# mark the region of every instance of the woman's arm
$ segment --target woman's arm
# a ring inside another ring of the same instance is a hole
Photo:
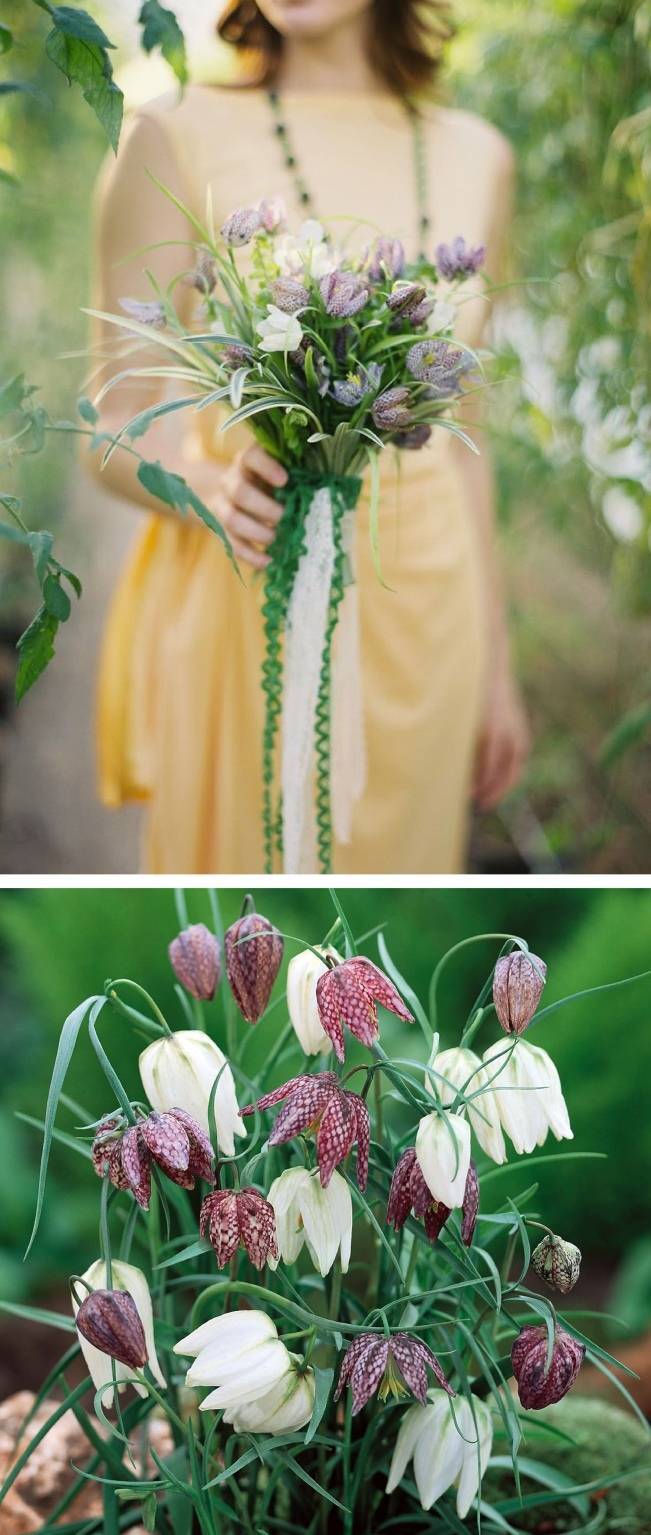
[[[94,309],[119,315],[122,297],[150,300],[154,295],[145,271],[149,269],[162,289],[194,264],[193,231],[184,216],[152,180],[152,175],[187,205],[188,193],[166,133],[156,118],[144,112],[132,121],[116,161],[106,166],[100,181],[97,200]],[[270,563],[265,548],[271,543],[282,509],[269,493],[269,488],[285,484],[286,471],[254,443],[224,468],[208,458],[198,459],[188,454],[180,414],[163,417],[149,428],[146,438],[146,457],[160,459],[166,469],[185,477],[226,528],[238,558],[259,569]],[[90,472],[110,491],[157,514],[177,517],[174,511],[146,492],[137,477],[139,458],[119,448],[101,470],[101,450],[89,459]],[[100,428],[114,435],[132,415],[157,403],[163,397],[159,380],[133,378],[120,383],[102,402]],[[125,366],[159,365],[164,358],[159,348],[145,349],[120,363],[116,348],[117,328],[103,321],[94,321],[93,346],[109,356],[101,379]],[[183,323],[191,322],[192,290],[177,282],[174,292],[175,304]]]
[[[483,395],[475,392],[455,413],[479,448],[479,456],[472,453],[460,441],[453,444],[466,484],[469,501],[475,517],[484,587],[484,613],[487,635],[483,717],[476,751],[473,790],[474,799],[481,810],[492,809],[517,783],[529,751],[529,729],[517,682],[512,670],[503,584],[496,543],[495,486],[488,435],[483,428]],[[514,178],[514,156],[506,140],[499,139],[492,229],[496,232],[488,247],[487,274],[497,283],[505,267],[504,254],[511,213]]]

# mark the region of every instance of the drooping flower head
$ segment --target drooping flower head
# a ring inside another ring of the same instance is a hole
[[[526,1409],[540,1409],[558,1402],[569,1392],[577,1377],[585,1355],[585,1347],[560,1327],[556,1326],[550,1363],[547,1367],[548,1337],[546,1326],[525,1326],[512,1345],[511,1360],[521,1405]]]
[[[387,1493],[393,1492],[404,1476],[409,1460],[413,1459],[414,1475],[422,1507],[427,1511],[452,1485],[457,1487],[456,1507],[459,1518],[465,1519],[478,1492],[492,1450],[493,1424],[491,1410],[487,1403],[474,1396],[469,1400],[461,1395],[456,1399],[453,1417],[446,1394],[435,1388],[428,1391],[427,1405],[411,1406],[401,1419],[386,1488]]]
[[[247,1133],[240,1116],[233,1075],[225,1055],[205,1031],[182,1029],[171,1035],[153,1040],[139,1056],[140,1075],[146,1095],[153,1108],[160,1114],[177,1109],[185,1110],[207,1135],[209,1129],[208,1108],[213,1085],[217,1082],[213,1103],[215,1125],[219,1150],[223,1155],[232,1156],[235,1149],[234,1136],[242,1137]]]
[[[425,1076],[425,1089],[434,1097],[438,1096],[444,1107],[449,1107],[456,1099],[458,1090],[468,1084],[468,1096],[477,1091],[478,1096],[467,1103],[466,1111],[471,1128],[484,1152],[498,1164],[503,1164],[507,1158],[497,1102],[489,1082],[489,1072],[477,1055],[470,1049],[456,1046],[440,1052],[435,1049],[428,1064],[431,1069]]]
[[[309,289],[297,279],[289,276],[277,278],[271,282],[269,290],[274,304],[279,310],[289,314],[295,314],[302,310],[308,305],[310,298]]]
[[[577,1246],[555,1235],[545,1235],[531,1254],[531,1266],[534,1271],[551,1288],[562,1294],[570,1293],[577,1283],[580,1274],[581,1252]]]
[[[361,277],[355,273],[335,269],[322,278],[319,285],[321,296],[328,314],[338,317],[349,317],[358,313],[368,301],[369,291]]]
[[[262,221],[259,208],[250,207],[236,210],[227,218],[221,228],[221,234],[226,243],[232,247],[239,247],[247,244],[262,227]]]
[[[488,1069],[492,1090],[503,1128],[519,1154],[528,1153],[543,1145],[550,1129],[557,1140],[572,1139],[573,1135],[557,1069],[546,1051],[519,1038],[509,1047],[502,1037],[484,1052],[483,1060]]]
[[[367,1106],[361,1096],[342,1088],[334,1072],[295,1077],[242,1110],[243,1116],[266,1109],[286,1099],[269,1137],[269,1146],[280,1145],[300,1134],[314,1133],[321,1185],[326,1189],[335,1169],[344,1159],[357,1142],[356,1178],[359,1187],[363,1192],[367,1183],[370,1139],[370,1120]]]
[[[347,1272],[350,1259],[353,1213],[350,1189],[343,1177],[334,1170],[326,1188],[322,1187],[316,1171],[292,1166],[280,1174],[270,1188],[268,1198],[275,1214],[277,1239],[283,1263],[294,1263],[305,1244],[316,1270],[323,1276],[330,1272],[339,1254],[342,1274]],[[278,1261],[274,1258],[269,1266],[275,1268]]]
[[[419,423],[409,428],[396,432],[392,438],[393,444],[401,450],[419,450],[427,444],[432,435],[432,428],[424,423]]]
[[[377,1013],[378,1003],[406,1022],[413,1022],[413,1016],[405,1005],[396,988],[386,975],[371,961],[362,957],[353,957],[329,969],[317,982],[317,1004],[322,1025],[331,1040],[338,1059],[343,1062],[345,1058],[343,1026],[346,1026],[361,1043],[371,1046],[379,1036]]]
[[[335,1402],[339,1398],[345,1386],[350,1385],[353,1396],[353,1415],[357,1414],[375,1393],[384,1401],[390,1394],[399,1399],[410,1393],[423,1403],[427,1400],[427,1368],[432,1371],[443,1390],[451,1396],[455,1395],[436,1357],[422,1340],[404,1332],[396,1332],[387,1338],[373,1333],[361,1333],[356,1336],[345,1353],[335,1394]]]
[[[177,979],[196,1000],[212,1000],[219,982],[221,968],[219,943],[215,935],[202,923],[191,925],[179,933],[170,944],[168,951],[171,964]]]
[[[381,237],[375,241],[368,254],[366,266],[366,270],[370,278],[374,281],[381,281],[398,277],[402,274],[405,264],[405,253],[403,244],[400,240]]]
[[[468,363],[466,354],[443,340],[432,339],[416,342],[407,352],[406,363],[408,371],[418,380],[429,384],[431,397],[444,398],[457,392],[462,375],[467,371]]]
[[[470,1162],[470,1130],[467,1121],[454,1112],[436,1110],[420,1119],[416,1136],[415,1153],[426,1183],[435,1200],[453,1209],[462,1207],[464,1199]]]
[[[256,1023],[265,1011],[283,956],[284,943],[281,935],[268,919],[253,911],[244,915],[227,929],[224,940],[227,973],[229,984],[242,1015],[249,1023]]]
[[[407,1148],[401,1155],[393,1173],[387,1208],[387,1221],[397,1232],[402,1228],[411,1213],[418,1219],[422,1218],[427,1237],[432,1243],[436,1240],[452,1212],[450,1207],[434,1199],[421,1170],[414,1148]],[[479,1206],[479,1183],[475,1163],[470,1160],[463,1198],[461,1232],[463,1243],[469,1247],[473,1238]]]
[[[132,319],[143,325],[158,329],[164,328],[166,322],[165,307],[159,300],[140,300],[127,297],[119,300],[120,307]]]
[[[462,236],[457,236],[448,244],[443,243],[439,244],[436,250],[436,263],[440,274],[447,280],[474,275],[480,268],[485,260],[486,248],[483,244],[473,248],[468,245]]]
[[[269,304],[266,316],[257,323],[255,329],[260,337],[259,348],[264,351],[293,352],[299,347],[304,333],[296,313],[287,313],[275,304]]]
[[[495,968],[493,982],[493,999],[498,1019],[506,1033],[521,1035],[530,1024],[536,1011],[546,979],[547,969],[545,962],[536,955],[517,951],[498,959]]]
[[[79,1307],[75,1321],[78,1332],[91,1346],[100,1352],[133,1369],[142,1369],[147,1361],[147,1348],[143,1325],[134,1299],[126,1290],[98,1289],[87,1294]]]
[[[368,395],[375,392],[379,388],[383,370],[380,364],[372,362],[366,367],[362,366],[348,373],[344,380],[335,380],[332,387],[332,394],[338,403],[349,408],[354,408]]]
[[[147,1395],[147,1387],[134,1379],[134,1370],[143,1367],[135,1361],[142,1358],[142,1342],[140,1330],[144,1333],[145,1360],[158,1384],[164,1388],[166,1383],[157,1358],[154,1335],[152,1299],[145,1274],[134,1265],[114,1258],[111,1266],[110,1287],[106,1263],[97,1259],[81,1276],[93,1293],[88,1299],[110,1295],[114,1300],[90,1307],[72,1291],[72,1307],[77,1325],[83,1309],[82,1325],[78,1326],[81,1351],[96,1390],[102,1390],[102,1402],[105,1407],[111,1405],[114,1393],[109,1389],[114,1377],[118,1387],[127,1382],[132,1382],[137,1393],[143,1397]],[[125,1300],[131,1303],[138,1320],[137,1325],[131,1309],[125,1309],[120,1303]]]
[[[239,1247],[243,1247],[255,1269],[262,1269],[269,1258],[277,1259],[279,1255],[274,1210],[268,1200],[254,1188],[245,1188],[238,1190],[217,1190],[207,1196],[202,1203],[200,1215],[200,1235],[211,1242],[219,1268],[225,1267]]]
[[[200,1410],[223,1409],[232,1412],[256,1402],[286,1379],[290,1368],[290,1358],[287,1348],[278,1335],[275,1323],[267,1314],[259,1310],[232,1311],[205,1322],[174,1346],[174,1353],[192,1356],[194,1362],[187,1371],[186,1382],[188,1386],[213,1388],[200,1404]]]
[[[183,1110],[176,1108],[161,1114],[155,1112],[125,1128],[125,1121],[122,1115],[111,1116],[100,1123],[92,1147],[93,1166],[100,1177],[108,1176],[115,1188],[131,1191],[143,1209],[148,1209],[151,1190],[151,1166],[154,1162],[170,1180],[183,1188],[192,1189],[198,1177],[208,1181],[212,1178],[213,1154],[209,1139],[199,1124]]]
[[[313,950],[306,950],[292,957],[287,968],[287,1003],[290,1020],[302,1049],[307,1055],[328,1054],[332,1047],[330,1039],[323,1029],[319,1016],[316,998],[316,988],[319,978],[327,972],[326,957],[332,958],[338,964],[342,957],[332,948],[318,950],[324,956],[320,959]]]
[[[375,426],[380,430],[389,431],[409,427],[412,422],[411,395],[409,389],[405,386],[395,386],[381,393],[374,402],[372,409],[372,415]]]

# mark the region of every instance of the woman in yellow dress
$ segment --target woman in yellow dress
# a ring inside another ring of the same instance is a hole
[[[407,0],[230,0],[219,24],[239,52],[237,86],[190,86],[182,98],[161,98],[132,117],[116,162],[103,173],[98,210],[97,308],[118,313],[122,297],[151,297],[145,267],[164,285],[193,263],[187,249],[193,230],[155,185],[155,176],[201,218],[209,188],[217,226],[236,208],[280,195],[294,223],[310,212],[327,224],[345,218],[362,246],[378,233],[401,239],[409,257],[462,234],[471,245],[485,244],[488,276],[500,276],[512,178],[512,152],[497,130],[469,113],[436,105],[431,92],[442,19],[437,4]],[[145,865],[151,873],[254,873],[261,872],[262,580],[280,511],[272,489],[284,482],[284,471],[239,427],[221,438],[219,414],[201,413],[191,435],[160,421],[147,437],[147,456],[184,475],[226,526],[247,579],[238,583],[214,534],[149,502],[127,454],[114,453],[103,476],[110,488],[149,509],[149,515],[113,601],[102,658],[99,710],[101,794],[108,806],[139,798],[147,803]],[[372,566],[365,494],[357,513],[356,550],[367,776],[364,793],[355,808],[350,842],[334,845],[334,872],[344,874],[444,874],[464,867],[469,806],[494,806],[517,780],[526,750],[526,727],[511,667],[493,546],[493,491],[486,445],[478,457],[437,428],[426,448],[383,457],[380,538],[385,586]],[[156,398],[151,381],[132,380],[107,396],[101,424],[111,431]],[[459,307],[458,334],[471,346],[480,341],[487,305],[479,296]],[[178,288],[190,322],[196,292]],[[476,395],[465,406],[478,441]],[[407,102],[416,99],[421,127],[417,138]]]

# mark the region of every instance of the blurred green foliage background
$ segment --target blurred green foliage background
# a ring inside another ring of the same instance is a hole
[[[33,1216],[40,1134],[16,1114],[42,1118],[58,1035],[67,1012],[111,978],[127,976],[147,987],[175,1026],[184,1026],[166,950],[178,927],[173,892],[153,889],[55,890],[5,892],[0,898],[0,943],[3,980],[0,1022],[0,1292],[6,1299],[47,1292],[96,1256],[99,1187],[90,1167],[62,1145],[54,1145],[43,1225],[28,1265],[21,1264]],[[634,984],[574,1001],[542,1021],[527,1037],[549,1049],[560,1073],[575,1135],[573,1150],[607,1152],[607,1161],[566,1161],[530,1170],[512,1154],[509,1171],[496,1182],[496,1199],[539,1180],[536,1202],[542,1219],[583,1248],[586,1272],[595,1271],[599,1300],[624,1261],[633,1270],[619,1297],[632,1326],[641,1327],[651,1319],[650,1266],[643,1242],[651,1212],[651,1121],[647,1086],[651,1077],[651,976]],[[393,961],[426,1005],[431,973],[446,949],[475,933],[520,934],[550,967],[544,1003],[649,970],[650,890],[546,890],[460,889],[456,890],[347,890],[340,895],[357,936],[382,924]],[[499,951],[499,939],[471,945],[456,955],[445,972],[440,991],[441,1045],[457,1042],[469,1010]],[[332,924],[334,911],[327,891],[260,891],[255,903],[286,935],[317,944]],[[106,1088],[87,1040],[81,1036],[66,1089],[95,1119],[109,1107]],[[100,1036],[130,1092],[141,1097],[136,1060],[144,1042],[115,1014],[102,1023]],[[285,963],[273,994],[278,1004],[255,1030],[239,1021],[247,1045],[242,1070],[255,1076],[287,1018],[284,1000]],[[422,1032],[383,1015],[382,1040],[389,1053],[425,1059]],[[210,920],[206,891],[188,894],[189,920]],[[239,914],[243,892],[227,890],[220,899],[226,924]],[[302,1067],[298,1046],[273,1078],[281,1081]],[[485,1022],[476,1044],[483,1050],[496,1035],[495,1020]],[[61,1108],[58,1124],[70,1131],[76,1122]],[[370,937],[362,949],[377,960],[377,937]],[[206,1008],[207,1027],[219,1016],[214,1005]],[[558,1149],[550,1138],[542,1155]],[[288,939],[286,959],[297,949]]]
[[[444,95],[497,123],[515,146],[519,169],[517,208],[512,243],[514,280],[498,334],[502,382],[493,392],[493,420],[505,557],[516,649],[537,743],[526,781],[499,819],[482,818],[474,851],[475,866],[494,869],[534,865],[645,872],[651,856],[651,709],[647,665],[651,639],[651,157],[650,0],[540,0],[533,8],[511,0],[460,0],[452,9],[459,25],[444,77]],[[83,365],[60,357],[85,345],[82,305],[88,298],[92,188],[106,145],[93,113],[44,57],[45,15],[27,0],[7,0],[2,17],[15,32],[17,45],[0,63],[0,81],[18,75],[34,85],[37,95],[0,95],[0,287],[5,296],[1,325],[4,375],[21,368],[39,387],[54,417],[71,417]],[[53,437],[42,455],[23,461],[6,488],[23,494],[31,526],[60,524],[73,565],[82,571],[91,541],[100,536],[91,516],[68,513],[73,468],[71,442]],[[175,85],[168,67],[139,53],[136,0],[85,1],[116,43],[116,75],[132,105]],[[213,42],[218,0],[178,0],[174,8],[187,34],[192,79],[215,80],[229,66]],[[0,601],[9,637],[21,626],[33,594],[22,560],[2,555]]]

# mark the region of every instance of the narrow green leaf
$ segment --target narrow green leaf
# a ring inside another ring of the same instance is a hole
[[[12,48],[14,39],[9,27],[4,24],[0,24],[0,54],[6,54]]]
[[[30,1320],[68,1332],[74,1332],[74,1322],[71,1317],[44,1309],[12,1302],[0,1301],[0,1311],[26,1320]]]
[[[316,1385],[314,1406],[311,1418],[305,1433],[305,1444],[310,1443],[317,1431],[326,1410],[334,1377],[334,1369],[315,1367],[315,1381]]]
[[[84,1000],[66,1019],[61,1032],[47,1099],[43,1145],[39,1175],[34,1223],[25,1256],[29,1254],[37,1233],[42,1211],[49,1158],[58,1102],[70,1061],[76,1045],[79,1032],[91,1009],[97,1001],[105,1002],[105,998],[91,997]]]
[[[239,568],[235,559],[230,541],[224,529],[212,512],[208,509],[184,478],[165,469],[160,461],[152,462],[143,461],[139,466],[138,479],[145,489],[151,494],[184,514],[191,509],[221,541],[236,572],[240,576]]]
[[[431,1049],[433,1037],[431,1026],[425,1010],[417,996],[395,965],[389,953],[383,934],[381,932],[378,936],[378,951],[384,968],[405,1000],[410,1004],[420,1025],[429,1049]]]

